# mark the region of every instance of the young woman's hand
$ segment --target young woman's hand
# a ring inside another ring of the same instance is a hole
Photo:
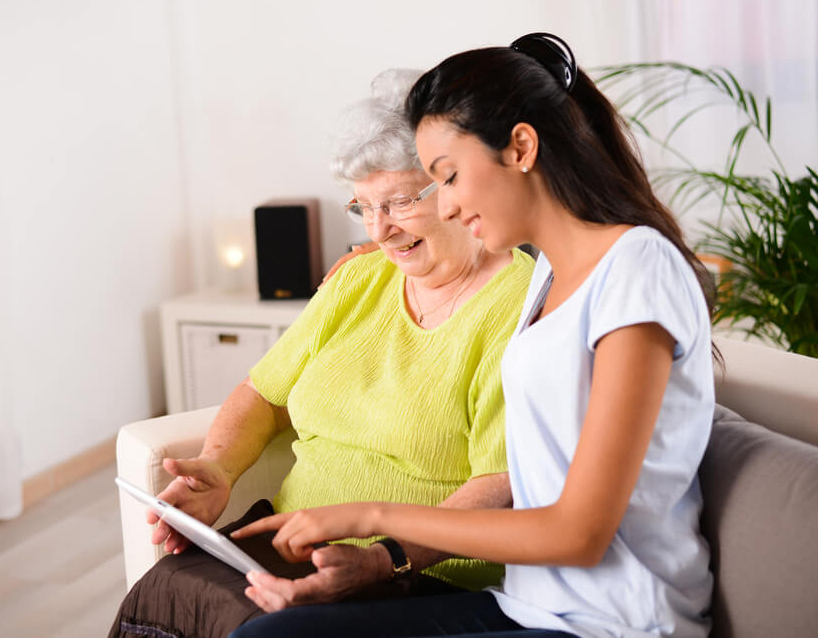
[[[350,251],[345,254],[336,261],[323,278],[321,284],[322,285],[331,278],[338,269],[344,264],[357,256],[371,252],[379,249],[379,245],[374,242],[368,242],[361,245],[353,245]]]
[[[278,514],[263,518],[237,530],[230,535],[234,538],[242,538],[266,531],[277,530],[272,544],[287,562],[303,562],[309,560],[316,545],[328,541],[352,537],[366,538],[377,533],[377,523],[381,511],[385,504],[368,502],[329,506]]]

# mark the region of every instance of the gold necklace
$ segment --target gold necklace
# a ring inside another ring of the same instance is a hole
[[[418,320],[418,324],[422,325],[426,316],[428,316],[438,311],[450,301],[452,301],[446,320],[450,317],[459,298],[476,277],[479,270],[478,266],[482,255],[482,246],[474,265],[473,272],[466,282],[451,295],[431,311],[424,312],[419,303],[416,291],[414,280],[410,280],[411,286],[412,294],[419,313]]]

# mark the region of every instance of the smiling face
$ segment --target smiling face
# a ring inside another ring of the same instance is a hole
[[[517,148],[513,140],[509,147],[498,153],[487,147],[474,135],[461,133],[455,126],[441,118],[424,118],[417,129],[416,138],[419,157],[428,174],[438,183],[438,208],[441,219],[457,221],[468,228],[473,235],[481,239],[490,252],[500,252],[531,241],[530,225],[532,221],[531,184],[537,177],[531,172],[522,173],[522,167],[531,168],[533,161],[525,149]]]
[[[460,224],[443,221],[437,215],[437,195],[433,194],[426,199],[415,204],[415,214],[411,217],[400,221],[394,220],[379,209],[371,223],[364,224],[370,238],[379,245],[387,258],[394,263],[409,277],[428,277],[432,280],[439,278],[444,281],[452,269],[456,269],[467,258],[479,251],[480,245]],[[414,197],[431,182],[429,177],[419,171],[377,171],[354,183],[354,195],[359,203],[377,205],[401,196]]]

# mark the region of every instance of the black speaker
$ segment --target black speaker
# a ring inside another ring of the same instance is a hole
[[[320,283],[323,275],[319,209],[318,199],[273,200],[260,205],[254,210],[254,217],[259,295],[262,300],[311,297]]]

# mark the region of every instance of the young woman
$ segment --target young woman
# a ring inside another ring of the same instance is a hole
[[[380,503],[361,503],[273,516],[244,529],[239,536],[279,528],[274,544],[289,560],[306,560],[318,541],[383,534],[457,554],[507,563],[503,589],[445,597],[329,607],[303,615],[296,609],[263,617],[238,630],[235,636],[412,636],[473,634],[551,636],[707,636],[711,579],[708,548],[699,533],[700,491],[696,473],[708,440],[714,403],[707,272],[685,245],[671,213],[656,199],[617,112],[576,64],[565,42],[548,34],[529,34],[507,48],[480,49],[452,56],[419,79],[406,102],[423,167],[439,186],[439,215],[464,224],[491,252],[530,242],[541,252],[519,325],[505,352],[502,369],[507,409],[507,449],[514,510],[454,510]]]

